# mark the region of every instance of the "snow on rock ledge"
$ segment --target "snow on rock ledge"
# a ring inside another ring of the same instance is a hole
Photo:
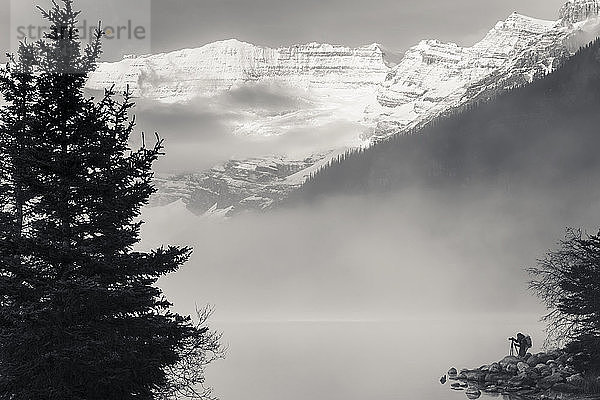
[[[600,0],[570,0],[562,7],[557,20],[548,22],[515,13],[495,25],[481,41],[470,47],[426,39],[413,47],[396,63],[392,55],[377,44],[355,48],[315,43],[272,49],[234,40],[215,42],[196,49],[185,49],[170,53],[126,58],[116,63],[102,63],[89,79],[88,89],[103,89],[114,84],[119,91],[129,85],[135,96],[167,102],[184,102],[198,96],[215,96],[232,89],[255,83],[276,83],[276,87],[306,90],[306,105],[279,115],[249,110],[248,117],[232,132],[262,136],[284,135],[300,128],[314,129],[341,120],[356,124],[362,132],[348,130],[353,138],[344,138],[344,146],[367,145],[423,124],[455,107],[492,96],[502,90],[532,81],[552,71],[580,46],[592,40],[598,33]],[[313,153],[295,157],[266,155],[255,159],[225,161],[223,166],[185,176],[169,177],[158,182],[160,190],[156,200],[159,205],[182,197],[196,212],[204,212],[217,203],[219,209],[264,209],[286,197],[293,188],[302,184],[307,175],[335,156],[339,146],[333,134],[331,139],[322,137]],[[262,168],[268,164],[277,168]]]
[[[477,98],[483,94],[512,87],[518,84],[529,82],[552,71],[570,54],[568,40],[579,30],[579,26],[565,26],[561,20],[553,21],[540,20],[514,13],[505,20],[497,23],[482,40],[471,47],[461,47],[453,43],[445,43],[435,40],[423,41],[407,51],[403,60],[393,68],[380,88],[377,97],[380,107],[374,107],[369,110],[370,117],[377,126],[374,139],[382,139],[399,130],[405,130],[423,123],[451,108],[464,104]]]
[[[570,0],[560,9],[559,16],[563,21],[565,23],[569,23],[573,24],[579,22],[584,21],[590,18],[597,17],[600,13],[600,2],[597,0]]]
[[[313,43],[275,49],[258,46],[232,39],[208,44],[197,49],[186,49],[168,53],[124,59],[116,63],[101,63],[96,71],[91,74],[87,87],[98,90],[115,85],[117,90],[122,91],[128,84],[135,96],[161,100],[171,102],[188,100],[196,96],[212,95],[229,89],[236,85],[268,79],[288,83],[293,86],[305,88],[351,88],[380,83],[386,75],[389,69],[384,58],[384,52],[378,44],[355,48],[326,44]]]

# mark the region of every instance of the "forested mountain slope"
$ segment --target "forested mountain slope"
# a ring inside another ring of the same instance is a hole
[[[369,149],[348,154],[318,172],[293,196],[295,200],[304,200],[337,194],[354,194],[396,191],[411,188],[455,189],[463,191],[473,188],[499,189],[512,193],[529,193],[535,190],[561,198],[594,196],[600,174],[600,41],[596,40],[575,55],[556,71],[533,83],[501,95],[490,101],[454,111],[412,134],[398,135]]]

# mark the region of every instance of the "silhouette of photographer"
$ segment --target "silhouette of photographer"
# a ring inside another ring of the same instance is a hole
[[[530,336],[526,336],[522,333],[518,333],[516,339],[512,337],[508,339],[511,343],[511,355],[514,355],[514,349],[517,348],[518,350],[518,356],[522,358],[526,356],[527,352],[532,346],[532,340]]]

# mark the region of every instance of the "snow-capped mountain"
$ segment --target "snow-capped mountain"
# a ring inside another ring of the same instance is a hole
[[[153,197],[152,205],[166,205],[184,198],[188,204],[192,204],[195,211],[211,215],[219,211],[224,215],[236,208],[259,210],[264,210],[270,207],[275,203],[284,199],[292,189],[303,183],[306,172],[320,167],[320,161],[327,160],[333,155],[328,153],[316,155],[299,161],[289,159],[279,156],[249,159],[241,161],[231,160],[214,167],[208,171],[192,174],[185,174],[163,177],[159,176],[154,180],[159,192]]]
[[[530,81],[551,71],[569,54],[567,39],[583,26],[566,26],[560,21],[543,21],[514,13],[505,20],[497,23],[480,42],[471,47],[461,47],[453,43],[443,43],[436,40],[427,40],[408,50],[402,61],[390,71],[384,83],[378,88],[377,103],[369,112],[377,123],[376,137],[381,139],[401,129],[406,129],[427,121],[447,110],[475,99],[487,91],[502,89]]]
[[[171,177],[160,182],[162,202],[182,196],[192,209],[202,213],[215,205],[219,208],[266,208],[301,183],[308,174],[347,147],[365,146],[394,134],[423,124],[455,107],[490,96],[500,91],[534,80],[554,70],[563,60],[597,35],[599,26],[600,0],[570,0],[559,10],[559,19],[552,21],[539,20],[515,13],[495,25],[481,41],[470,47],[426,39],[408,50],[396,64],[394,55],[376,44],[353,49],[341,46],[318,43],[273,49],[232,40],[213,43],[197,49],[182,50],[171,53],[128,58],[116,63],[104,63],[89,77],[88,88],[100,89],[114,84],[120,90],[128,84],[136,96],[171,103],[218,96],[222,93],[258,83],[276,83],[279,87],[300,90],[307,106],[282,112],[268,113],[249,110],[230,129],[239,134],[269,136],[287,135],[301,127],[316,129],[338,120],[351,122],[359,128],[347,131],[349,136],[342,146],[323,140],[320,148],[293,157],[267,155],[263,158],[224,161],[223,165],[192,175]]]
[[[211,96],[245,83],[268,80],[276,81],[308,89],[353,89],[376,85],[382,82],[389,70],[382,49],[377,43],[355,49],[336,45],[314,43],[275,49],[262,47],[232,39],[209,44],[199,48],[179,50],[171,53],[128,58],[116,63],[102,63],[89,79],[88,88],[99,89],[115,84],[117,90],[123,91],[128,84],[134,95],[169,102],[184,101],[199,96]]]

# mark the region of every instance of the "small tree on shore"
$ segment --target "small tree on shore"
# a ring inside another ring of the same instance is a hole
[[[600,235],[590,235],[571,229],[560,243],[559,249],[549,252],[544,259],[538,261],[538,265],[528,270],[534,279],[530,282],[530,289],[545,303],[550,312],[544,318],[548,325],[549,341],[557,345],[566,346],[567,351],[573,355],[575,367],[583,371],[596,374],[600,371]]]
[[[7,104],[0,111],[0,323],[0,400],[61,399],[111,400],[173,398],[181,393],[198,399],[209,394],[202,386],[204,365],[222,352],[218,336],[205,327],[206,317],[195,325],[191,319],[171,312],[171,305],[155,285],[159,277],[177,270],[190,257],[191,249],[171,246],[145,253],[133,250],[140,239],[140,210],[155,190],[152,184],[152,165],[162,153],[162,141],[158,139],[154,146],[131,149],[128,143],[136,123],[128,114],[133,105],[129,92],[122,93],[122,100],[116,100],[111,89],[98,101],[85,97],[84,88],[88,73],[94,69],[100,52],[101,31],[93,44],[82,50],[76,27],[78,12],[73,9],[72,0],[65,0],[42,13],[52,27],[44,39],[33,44],[22,44],[17,57],[11,58],[0,74],[0,92]],[[174,376],[181,365],[187,365],[196,375]]]

